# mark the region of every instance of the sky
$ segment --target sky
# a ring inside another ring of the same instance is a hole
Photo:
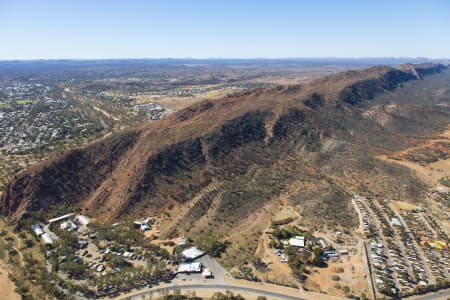
[[[133,58],[262,58],[309,57],[414,57],[450,58],[450,1],[424,0],[420,1],[410,0],[310,0],[203,0],[121,0],[0,0],[0,60],[31,59],[56,59]]]

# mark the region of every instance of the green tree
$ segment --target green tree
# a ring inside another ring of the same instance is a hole
[[[214,257],[220,257],[223,252],[225,252],[226,248],[228,247],[229,243],[225,241],[225,242],[220,241],[216,235],[212,233],[208,233],[210,234],[205,234],[200,237],[196,242],[195,244],[201,249],[207,253]]]
[[[315,249],[314,247],[313,253],[314,255],[313,260],[312,262],[314,266],[316,266],[320,267],[324,265],[323,257],[323,250],[321,248],[317,247]]]

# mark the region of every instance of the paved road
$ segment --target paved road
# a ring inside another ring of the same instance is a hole
[[[431,294],[427,295],[418,296],[414,296],[409,298],[405,298],[405,299],[418,300],[437,300],[450,299],[450,290],[444,290],[444,291]]]
[[[212,258],[208,255],[205,255],[193,261],[201,262],[204,268],[208,268],[212,272],[214,277],[209,279],[204,279],[201,273],[192,273],[188,275],[186,274],[179,274],[174,278],[172,282],[176,285],[193,284],[209,284],[228,285],[228,280],[227,271],[218,263]]]
[[[144,291],[136,294],[132,296],[120,298],[124,300],[138,299],[142,299],[142,296],[157,293],[161,293],[165,291],[182,290],[197,290],[201,289],[220,290],[229,290],[235,292],[247,292],[252,293],[263,296],[270,297],[283,300],[308,300],[300,297],[296,297],[279,293],[241,286],[231,285],[223,285],[215,284],[207,285],[195,284],[190,285],[176,286],[171,286],[167,287],[154,289],[150,291]]]
[[[207,268],[213,273],[214,277],[214,283],[219,284],[228,284],[227,273],[227,271],[218,263],[208,255],[205,255],[196,260],[197,261],[201,262],[203,266]]]

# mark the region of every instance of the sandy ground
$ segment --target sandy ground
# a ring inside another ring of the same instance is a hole
[[[15,292],[15,286],[13,282],[9,279],[7,270],[3,267],[5,266],[0,265],[0,299],[16,300],[20,300],[21,299],[20,295]]]
[[[268,235],[264,235],[260,240],[256,254],[263,262],[267,264],[270,271],[262,274],[258,273],[259,276],[272,282],[283,283],[281,284],[297,285],[296,280],[291,276],[291,272],[290,268],[287,263],[283,263],[280,261],[280,257],[273,253],[274,249],[271,249],[268,247],[269,239]]]
[[[363,243],[358,244],[358,251],[355,255],[350,254],[349,258],[344,258],[337,262],[329,262],[328,268],[313,268],[312,272],[305,283],[305,288],[312,291],[325,292],[328,294],[338,296],[344,296],[343,287],[345,286],[349,287],[352,294],[360,295],[361,293],[365,293],[366,295],[370,295],[370,288],[365,273],[367,267],[364,260]],[[338,276],[339,280],[337,281],[331,280],[334,275]]]

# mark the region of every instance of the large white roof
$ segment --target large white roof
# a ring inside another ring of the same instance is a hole
[[[60,221],[68,218],[74,215],[74,213],[71,213],[58,217],[48,220],[48,223],[51,223]]]
[[[289,244],[290,246],[299,247],[305,247],[305,238],[302,236],[297,236],[294,238],[289,239]]]
[[[87,216],[83,215],[78,215],[76,218],[81,224],[85,226],[89,224],[90,223],[90,219]]]
[[[36,225],[32,225],[32,228],[36,235],[39,236],[43,234],[44,232],[42,228],[39,224],[34,224]]]
[[[179,265],[178,271],[179,273],[196,272],[201,272],[202,270],[202,264],[199,262],[195,262],[191,263],[183,263]]]
[[[52,239],[48,233],[45,233],[41,235],[41,237],[43,240],[45,244],[53,244],[53,240]]]
[[[201,256],[205,253],[204,252],[200,250],[195,247],[191,247],[191,248],[186,249],[182,251],[182,254],[186,259],[191,260],[192,260]]]

